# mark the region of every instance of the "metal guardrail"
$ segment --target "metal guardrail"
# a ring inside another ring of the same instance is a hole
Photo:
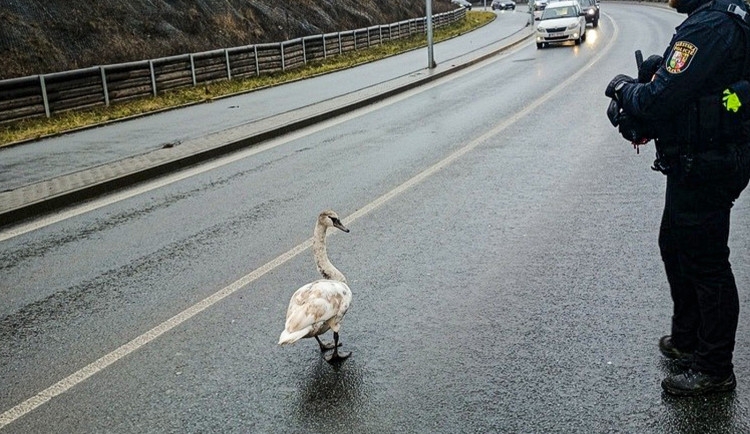
[[[58,112],[103,106],[136,98],[155,96],[166,91],[216,81],[250,77],[295,68],[316,60],[378,45],[384,42],[426,32],[426,18],[417,18],[390,24],[348,31],[310,36],[276,43],[257,44],[134,62],[106,65],[68,71],[10,79],[0,81],[0,123],[34,117],[49,116]],[[433,26],[444,26],[463,19],[466,15],[466,9],[460,8],[453,11],[433,15]]]

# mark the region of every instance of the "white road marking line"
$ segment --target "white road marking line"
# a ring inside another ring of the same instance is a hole
[[[311,238],[302,243],[231,284],[206,298],[74,373],[23,402],[0,414],[0,429],[48,402],[53,398],[66,392],[72,388],[149,343],[232,294],[310,248],[312,244]],[[610,19],[614,29],[612,38],[598,56],[574,74],[541,97],[534,101],[523,110],[481,135],[432,166],[426,169],[397,187],[381,196],[344,219],[343,224],[348,225],[367,214],[448,166],[456,160],[516,122],[544,103],[561,90],[573,83],[607,53],[617,38],[619,31],[614,21]]]

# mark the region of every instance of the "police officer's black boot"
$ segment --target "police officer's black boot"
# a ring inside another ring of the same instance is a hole
[[[736,378],[732,372],[726,375],[721,375],[715,376],[690,369],[682,373],[669,376],[663,380],[661,384],[664,391],[672,395],[681,396],[694,396],[712,393],[733,391],[736,387]]]
[[[673,343],[670,335],[662,337],[659,341],[659,349],[662,354],[669,359],[673,360],[678,367],[684,369],[690,368],[693,360],[693,356],[692,352],[681,350],[676,347]]]

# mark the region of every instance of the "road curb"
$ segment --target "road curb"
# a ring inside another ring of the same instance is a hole
[[[27,219],[51,213],[65,207],[127,187],[215,158],[228,154],[341,115],[402,93],[472,66],[519,45],[533,35],[533,27],[527,26],[491,46],[482,48],[455,59],[450,60],[430,71],[426,69],[319,103],[297,109],[204,137],[167,149],[162,149],[21,187],[0,193],[0,227],[12,225]]]

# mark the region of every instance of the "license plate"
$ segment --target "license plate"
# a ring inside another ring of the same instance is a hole
[[[560,37],[564,36],[564,33],[552,33],[551,32],[550,37]]]

